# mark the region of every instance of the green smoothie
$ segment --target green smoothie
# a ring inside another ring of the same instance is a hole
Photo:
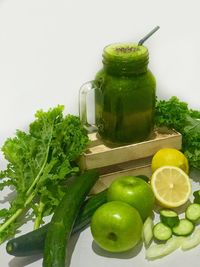
[[[154,125],[155,94],[156,82],[154,77],[148,68],[148,64],[149,56],[147,48],[133,43],[126,44],[116,44],[105,47],[103,54],[103,67],[96,75],[94,83],[95,87],[98,88],[95,92],[96,122],[99,134],[105,142],[118,145],[139,142],[147,139],[150,135]]]

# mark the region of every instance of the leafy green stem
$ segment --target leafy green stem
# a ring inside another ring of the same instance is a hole
[[[28,196],[32,191],[35,186],[39,180],[42,173],[46,165],[48,157],[50,146],[51,141],[52,137],[53,128],[52,126],[51,133],[51,138],[49,138],[49,142],[48,143],[45,157],[44,162],[39,172],[31,185],[26,194]]]
[[[38,214],[35,220],[34,225],[34,230],[39,228],[42,220],[44,208],[45,208],[45,205],[41,200],[38,207]]]
[[[28,198],[25,203],[23,207],[23,208],[18,209],[7,221],[0,226],[0,233],[4,231],[8,226],[9,228],[9,225],[13,223],[23,212],[32,201],[35,196],[35,192],[33,192]]]

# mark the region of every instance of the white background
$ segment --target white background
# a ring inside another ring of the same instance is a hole
[[[94,78],[95,73],[101,68],[101,56],[103,47],[108,44],[116,42],[138,41],[157,24],[162,28],[150,39],[146,43],[150,53],[150,68],[153,72],[157,80],[157,94],[159,98],[167,98],[174,95],[187,102],[193,108],[200,109],[200,30],[200,0],[170,0],[166,1],[154,0],[125,0],[121,1],[113,0],[56,0],[0,0],[0,147],[6,138],[13,135],[16,129],[26,129],[28,125],[33,119],[34,112],[40,108],[46,109],[59,104],[64,104],[66,108],[65,113],[78,114],[78,92],[81,85],[85,82]],[[89,231],[85,231],[80,237],[75,249],[72,260],[71,267],[94,266],[99,267],[124,266],[168,266],[172,262],[182,266],[188,266],[193,260],[193,267],[197,266],[200,256],[196,249],[192,252],[170,256],[162,261],[151,263],[146,262],[142,253],[132,259],[115,260],[110,257],[100,257],[91,249],[92,239]],[[34,259],[26,259],[14,260],[5,253],[4,246],[0,246],[0,266],[41,266],[41,260],[28,264]],[[0,161],[1,169],[5,164],[1,154]],[[29,231],[28,225],[25,231]]]

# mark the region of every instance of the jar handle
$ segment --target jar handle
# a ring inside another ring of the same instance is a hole
[[[79,91],[79,113],[80,119],[84,127],[88,132],[92,132],[97,130],[97,128],[95,124],[91,124],[88,122],[87,113],[87,94],[92,90],[98,89],[94,86],[94,81],[90,81],[85,83],[81,86],[81,87]]]

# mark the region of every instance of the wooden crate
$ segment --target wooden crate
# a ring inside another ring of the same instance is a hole
[[[122,146],[116,147],[110,147],[104,144],[98,136],[97,133],[93,133],[89,134],[89,136],[91,143],[87,151],[82,154],[80,158],[79,163],[80,168],[84,170],[89,169],[98,169],[100,173],[100,178],[94,187],[91,193],[96,193],[101,191],[108,187],[113,180],[118,177],[124,175],[136,175],[143,174],[141,175],[151,176],[151,163],[152,157],[159,149],[167,147],[181,149],[182,143],[182,138],[181,134],[175,131],[164,128],[158,128],[160,129],[155,129],[151,137],[147,140],[143,142]]]

